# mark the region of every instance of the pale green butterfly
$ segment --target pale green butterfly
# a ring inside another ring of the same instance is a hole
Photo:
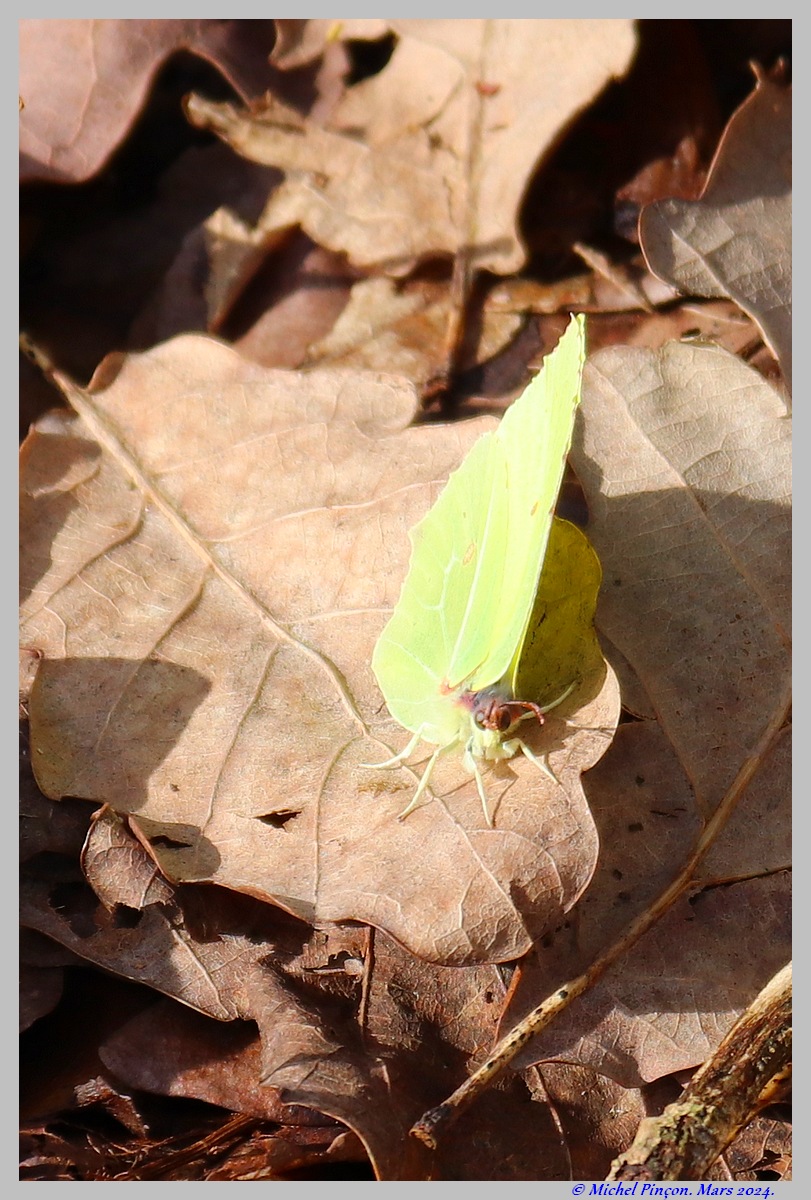
[[[411,531],[411,561],[398,602],[375,647],[371,664],[391,715],[415,736],[403,751],[375,768],[402,765],[422,740],[437,747],[429,759],[414,796],[400,817],[405,817],[418,805],[439,754],[463,746],[464,765],[474,775],[488,825],[492,824],[478,761],[506,759],[521,751],[546,775],[552,772],[514,733],[519,722],[534,715],[543,724],[544,715],[569,695],[577,680],[545,707],[517,696],[514,686],[544,560],[580,396],[585,347],[585,317],[577,315],[521,396],[507,409],[497,429],[479,438],[424,518]]]

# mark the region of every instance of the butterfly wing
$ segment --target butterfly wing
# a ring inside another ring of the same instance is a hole
[[[469,629],[474,642],[467,648],[473,661],[484,662],[488,652],[487,628],[480,626],[476,631],[469,621],[471,597],[482,596],[481,571],[503,570],[506,543],[503,533],[508,503],[507,470],[502,447],[492,432],[478,439],[424,518],[410,532],[412,551],[409,569],[396,606],[375,647],[371,664],[392,716],[407,729],[440,746],[456,741],[461,725],[467,718],[449,696],[448,671]]]
[[[469,723],[468,714],[455,703],[451,692],[482,689],[514,672],[533,605],[571,437],[584,356],[584,317],[574,317],[560,342],[526,390],[506,412],[497,430],[477,441],[429,511],[411,533],[412,558],[398,603],[375,648],[372,665],[391,715],[406,728],[441,746],[455,742]]]
[[[515,672],[535,597],[572,434],[575,411],[579,401],[585,348],[584,317],[576,316],[572,320],[554,351],[545,359],[541,370],[507,411],[493,437],[501,446],[507,469],[506,517],[499,515],[500,534],[505,544],[499,554],[488,553],[469,596],[465,620],[448,673],[448,683],[475,691],[488,686]],[[487,639],[487,652],[482,659],[476,631]]]

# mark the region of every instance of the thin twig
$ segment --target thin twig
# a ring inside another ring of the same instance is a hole
[[[489,93],[471,84],[468,90],[468,98],[471,105],[470,118],[468,122],[465,173],[467,187],[463,225],[463,242],[455,251],[450,288],[448,318],[438,367],[422,389],[423,405],[447,391],[459,367],[465,343],[467,316],[476,273],[474,260],[478,252],[478,213],[483,162],[482,148],[484,111]],[[477,74],[484,79],[492,35],[491,22],[484,21]]]
[[[362,1036],[367,1036],[368,1012],[375,955],[375,926],[368,926],[366,932],[366,951],[364,955],[363,971],[361,981],[361,994],[358,1012],[358,1023]]]

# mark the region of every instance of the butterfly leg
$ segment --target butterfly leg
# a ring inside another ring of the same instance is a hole
[[[358,765],[364,768],[373,769],[386,769],[398,767],[410,757],[421,739],[423,726],[415,734],[404,750],[385,761],[373,764],[363,763]]]
[[[513,756],[520,749],[527,758],[545,775],[556,784],[560,787],[560,782],[557,778],[546,760],[538,756],[519,738],[515,738],[503,744],[503,749]]]
[[[418,805],[421,797],[428,785],[432,771],[438,757],[448,747],[440,746],[434,752],[431,756],[428,762],[418,785],[415,793],[408,805],[398,816],[398,820],[402,820],[410,814]]]
[[[463,765],[468,772],[474,776],[478,793],[481,801],[486,822],[489,828],[494,828],[494,823],[488,809],[486,793],[484,787],[482,775],[477,763],[476,758],[472,752],[472,740],[468,742],[463,759]]]

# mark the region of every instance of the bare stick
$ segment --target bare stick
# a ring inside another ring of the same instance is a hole
[[[525,1046],[577,997],[590,987],[650,929],[693,884],[697,866],[712,845],[783,725],[787,716],[790,699],[788,688],[754,751],[745,760],[734,782],[700,835],[695,847],[679,874],[643,914],[635,919],[617,941],[594,960],[588,969],[559,988],[502,1039],[488,1058],[445,1102],[425,1113],[409,1132],[434,1149],[442,1134],[515,1058]]]
[[[476,273],[474,262],[478,252],[478,208],[480,200],[480,184],[483,165],[482,148],[484,113],[488,93],[471,86],[468,95],[471,108],[467,125],[467,140],[465,170],[467,189],[463,227],[464,242],[455,251],[450,289],[450,308],[442,347],[440,364],[422,389],[423,405],[447,390],[460,364],[466,336],[466,321]],[[491,40],[490,26],[486,24],[481,42],[478,68],[480,79],[483,75]]]
[[[761,1109],[763,1094],[775,1076],[783,1072],[791,1055],[791,1010],[792,972],[790,963],[769,982],[720,1043],[713,1055],[696,1073],[678,1101],[668,1106],[659,1117],[642,1120],[632,1146],[613,1163],[608,1180],[673,1180],[704,1179],[709,1168],[738,1132]]]

